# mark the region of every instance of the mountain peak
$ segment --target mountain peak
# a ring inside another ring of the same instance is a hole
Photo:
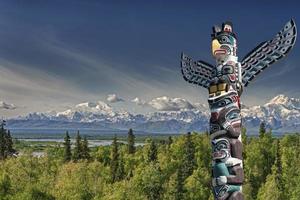
[[[293,109],[300,110],[300,99],[295,98],[291,98],[286,96],[282,94],[276,96],[267,103],[266,102],[265,106],[280,106],[290,110],[295,110]]]
[[[75,108],[82,109],[91,109],[95,108],[93,109],[106,110],[111,110],[112,108],[107,104],[101,101],[97,101],[99,102],[94,103],[96,102],[87,102],[81,103],[76,105]]]
[[[92,102],[85,102],[83,103],[78,104],[74,107],[78,108],[85,107],[91,107],[89,108],[93,107],[96,107],[97,104]]]
[[[288,103],[290,100],[290,98],[282,94],[278,95],[273,98],[269,101],[269,103],[276,104],[284,104],[284,105]]]
[[[125,111],[113,111],[113,107],[103,102],[89,102],[81,103],[62,112],[32,113],[22,118],[10,119],[9,126],[18,128],[23,127],[52,127],[56,126],[63,127],[79,127],[78,123],[83,123],[79,126],[95,128],[99,127],[114,130],[122,130],[132,128],[140,131],[151,132],[170,132],[179,131],[177,132],[196,130],[206,130],[209,117],[209,110],[205,105],[197,104],[188,104],[188,102],[179,98],[170,98],[163,96],[149,102],[157,108],[158,112],[135,115]],[[242,114],[247,128],[256,130],[261,121],[265,121],[273,130],[299,130],[300,126],[300,99],[291,98],[281,94],[276,96],[264,105],[247,107],[243,105]]]

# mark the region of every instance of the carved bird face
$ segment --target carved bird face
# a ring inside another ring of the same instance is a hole
[[[226,60],[226,58],[230,55],[236,56],[236,48],[237,50],[236,39],[235,35],[232,31],[232,24],[229,22],[224,22],[222,26],[222,30],[220,27],[216,26],[213,27],[212,42],[212,55],[218,60]]]

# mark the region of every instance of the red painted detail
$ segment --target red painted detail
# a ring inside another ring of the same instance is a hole
[[[241,108],[240,97],[238,95],[237,97],[238,105],[241,110]]]
[[[230,98],[234,101],[232,102],[239,102],[239,97],[237,96],[233,96]]]
[[[229,75],[231,81],[235,81],[236,80],[236,76],[234,74],[230,74],[232,75]]]
[[[219,49],[214,51],[214,55],[222,55],[226,54],[226,50],[224,49]]]

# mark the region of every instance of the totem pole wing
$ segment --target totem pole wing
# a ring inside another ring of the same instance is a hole
[[[282,58],[286,56],[287,54],[292,48],[296,42],[297,32],[295,21],[292,18],[277,35],[272,40],[266,41],[262,43],[245,56],[241,63],[242,77],[242,81],[245,88],[249,83],[252,80],[261,72],[266,68],[275,62]]]
[[[185,80],[190,83],[196,84],[201,86],[205,88],[208,88],[211,80],[211,75],[213,70],[213,66],[203,61],[194,61],[189,57],[183,53],[182,52],[181,59],[181,71]]]

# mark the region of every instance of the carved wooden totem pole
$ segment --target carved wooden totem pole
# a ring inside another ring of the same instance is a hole
[[[241,110],[240,97],[245,87],[261,72],[275,62],[284,57],[291,50],[295,43],[297,34],[296,26],[294,20],[290,20],[278,34],[271,40],[263,42],[254,49],[239,63],[237,53],[237,38],[233,30],[232,22],[224,22],[221,27],[217,26],[213,26],[213,32],[211,36],[212,42],[212,54],[216,61],[216,65],[214,66],[200,60],[194,61],[183,53],[181,60],[181,68],[184,79],[190,83],[196,84],[208,89],[209,93],[208,101],[211,112],[210,123],[210,133],[212,148],[212,186],[215,199],[220,200],[243,200],[242,187],[244,177],[243,166],[241,134]]]

